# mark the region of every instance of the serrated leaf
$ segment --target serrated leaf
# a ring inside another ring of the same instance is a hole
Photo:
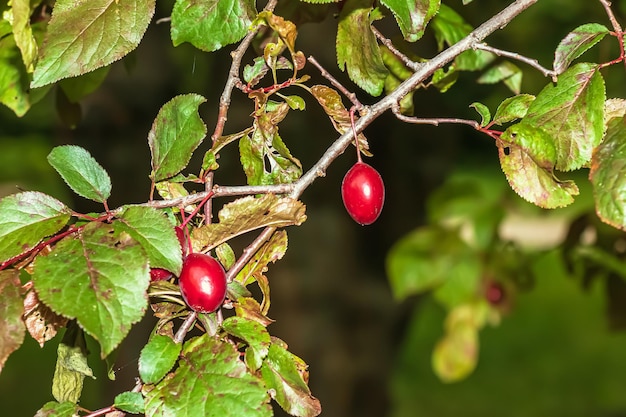
[[[66,402],[60,403],[51,401],[47,403],[40,409],[39,409],[35,415],[35,417],[76,417],[78,410],[78,405],[71,402]]]
[[[339,67],[342,71],[347,70],[349,76],[352,81],[369,94],[373,96],[378,96],[382,93],[385,79],[388,75],[388,71],[383,62],[380,50],[375,36],[370,28],[371,21],[370,16],[373,10],[369,1],[365,0],[347,0],[344,5],[340,14],[336,41],[337,59]]]
[[[223,265],[226,270],[230,269],[236,261],[236,256],[231,246],[227,243],[223,243],[215,248],[216,255],[221,264]]]
[[[205,252],[234,237],[256,229],[269,226],[276,227],[283,227],[302,224],[306,219],[304,204],[297,200],[285,197],[281,198],[271,194],[267,194],[257,198],[250,196],[244,197],[224,205],[218,214],[219,222],[202,226],[193,230],[192,237],[195,252]]]
[[[114,407],[122,411],[133,414],[143,414],[145,410],[144,403],[144,398],[140,392],[124,392],[117,395],[114,400]]]
[[[181,245],[176,235],[173,225],[166,217],[163,212],[151,207],[129,206],[118,216],[118,221],[114,222],[115,227],[128,233],[134,239],[141,244],[149,258],[151,268],[161,268],[171,272],[178,276],[182,267],[182,252]]]
[[[2,370],[9,355],[19,348],[23,342],[25,333],[25,327],[22,320],[23,306],[23,301],[20,292],[19,270],[4,270],[0,272],[0,371]]]
[[[255,57],[252,65],[246,65],[243,70],[243,78],[246,83],[251,87],[255,86],[263,77],[270,69],[267,65],[263,57]]]
[[[127,235],[115,233],[112,225],[100,223],[90,223],[76,236],[69,236],[59,242],[47,256],[40,256],[36,259],[32,278],[40,299],[57,313],[70,318],[76,318],[81,327],[99,341],[102,349],[102,357],[106,356],[119,344],[129,331],[131,326],[142,318],[147,306],[147,290],[150,280],[147,255],[139,244]]]
[[[104,81],[109,73],[110,67],[107,66],[82,75],[81,76],[60,80],[59,85],[66,95],[70,102],[76,103],[89,94],[96,90]]]
[[[267,326],[274,322],[274,321],[261,312],[261,307],[259,303],[253,298],[249,296],[238,298],[236,303],[234,303],[235,309],[237,316],[253,320],[260,323],[264,326]]]
[[[483,84],[495,84],[502,81],[513,93],[518,94],[520,93],[523,73],[518,66],[508,61],[503,61],[489,68],[478,78],[477,82]]]
[[[77,194],[85,198],[95,201],[103,203],[109,198],[112,186],[110,178],[108,174],[104,169],[91,155],[88,151],[81,147],[73,145],[56,146],[49,154],[47,159],[50,164],[60,175],[69,187]]]
[[[381,3],[391,10],[405,39],[410,42],[415,42],[421,38],[429,21],[435,16],[439,9],[441,1],[437,0],[383,0]]]
[[[292,54],[295,54],[295,42],[297,35],[297,28],[294,23],[268,11],[262,11],[255,20],[255,24],[259,24],[260,22],[264,22],[274,30]]]
[[[614,98],[605,100],[605,105],[604,120],[605,132],[608,128],[608,124],[611,119],[616,118],[623,118],[626,114],[626,100],[618,98]]]
[[[240,317],[228,317],[222,324],[223,329],[229,334],[245,341],[248,345],[244,358],[247,365],[251,372],[255,372],[261,367],[263,359],[267,356],[271,342],[270,335],[264,326],[256,321]]]
[[[261,290],[263,296],[263,300],[261,306],[261,313],[266,315],[270,307],[270,288],[268,279],[264,274],[267,270],[270,262],[273,263],[282,258],[286,251],[288,243],[286,231],[282,230],[274,233],[270,239],[258,250],[250,260],[237,275],[234,280],[240,282],[246,286],[256,280]]]
[[[603,120],[604,116],[605,89],[604,82],[596,64],[580,63],[572,67],[558,77],[557,85],[548,84],[537,96],[530,106],[526,115],[523,120],[528,125],[539,126],[551,136],[555,143],[557,155],[556,169],[563,171],[568,171],[577,169],[587,165],[591,159],[593,150],[601,141],[604,130]]]
[[[174,366],[178,359],[180,353],[182,349],[182,345],[177,343],[169,337],[158,334],[154,334],[149,341],[142,349],[139,359],[139,373],[143,382],[147,384],[154,384],[159,382]]]
[[[501,167],[512,189],[524,199],[542,208],[555,208],[567,206],[574,201],[573,197],[579,193],[577,186],[571,181],[562,181],[557,179],[552,172],[542,167],[518,145],[499,146],[499,155]]]
[[[442,3],[437,15],[432,19],[431,26],[433,29],[439,50],[443,50],[444,44],[451,46],[467,36],[473,29],[462,17],[451,8]],[[467,50],[455,58],[454,65],[457,70],[472,71],[480,70],[490,63],[495,57],[492,53],[480,50]]]
[[[197,48],[207,52],[216,51],[227,45],[240,41],[246,34],[256,14],[255,4],[254,0],[211,0],[207,1],[189,0],[177,0],[172,11],[171,20],[171,37],[175,47],[187,41]]]
[[[40,347],[44,347],[44,343],[52,339],[57,333],[58,329],[65,327],[68,320],[64,317],[60,316],[55,313],[47,306],[40,302],[36,292],[31,289],[27,293],[24,299],[24,310],[23,314],[25,325],[32,338],[39,343]]]
[[[497,125],[501,125],[523,118],[526,114],[531,104],[534,100],[535,96],[528,94],[520,94],[506,99],[498,106],[492,122]]]
[[[588,23],[578,27],[571,32],[560,42],[555,51],[555,56],[553,66],[554,71],[558,74],[563,73],[573,61],[601,40],[610,32],[604,25],[593,23]]]
[[[0,261],[5,261],[15,256],[31,249],[39,243],[43,238],[54,234],[63,228],[70,218],[71,212],[63,203],[45,194],[37,192],[23,192],[8,196],[0,200]]]
[[[261,369],[261,373],[266,384],[271,390],[272,398],[288,413],[293,416],[302,417],[313,417],[321,414],[321,406],[318,399],[313,396],[307,384],[308,378],[307,364],[304,361],[284,348],[274,343],[270,346],[268,355],[263,362]]]
[[[153,124],[148,136],[148,141],[152,157],[152,171],[149,177],[156,181],[162,181],[177,174],[186,167],[194,151],[205,138],[207,129],[198,112],[199,105],[205,102],[205,98],[197,94],[178,95],[165,104],[160,110]]]
[[[596,210],[599,218],[605,223],[622,230],[626,230],[626,119],[623,117],[610,120],[604,141],[595,149],[592,160],[590,174],[590,180],[593,186]]]
[[[481,117],[481,121],[480,126],[483,127],[490,123],[491,119],[491,114],[489,108],[485,105],[481,103],[477,102],[473,102],[469,107],[473,108],[478,112]]]
[[[30,18],[32,13],[30,0],[11,0],[10,18],[12,25],[13,33],[16,44],[21,52],[23,62],[27,72],[32,73],[34,69],[34,63],[36,59],[38,51],[38,47],[30,22]]]
[[[231,344],[204,334],[185,343],[181,356],[180,365],[172,375],[166,378],[148,392],[143,391],[146,398],[146,417],[164,417],[168,416],[185,417],[222,417],[227,415],[253,417],[270,417],[272,413],[266,388],[258,378],[250,374],[244,364],[239,358],[239,354]],[[171,395],[172,391],[183,395]]]
[[[141,40],[155,11],[155,0],[59,0],[55,3],[37,65],[33,75],[32,88],[44,86],[62,79],[80,75],[108,65],[120,59],[136,48]]]
[[[460,276],[467,281],[461,283],[455,280],[453,281],[451,291],[457,290],[456,286],[476,282],[479,275],[479,268],[475,251],[468,246],[455,232],[435,227],[426,227],[415,230],[394,244],[387,255],[386,264],[387,275],[395,298],[399,300],[439,287],[455,277]]]

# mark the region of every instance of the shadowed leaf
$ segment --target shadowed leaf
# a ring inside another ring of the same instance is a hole
[[[19,270],[5,270],[0,272],[0,306],[0,371],[1,371],[9,355],[20,347],[23,341],[25,333],[25,327],[22,320],[23,306],[23,301],[20,292]]]

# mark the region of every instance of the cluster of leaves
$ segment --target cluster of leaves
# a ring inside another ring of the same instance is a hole
[[[305,110],[306,100],[283,90],[295,86],[312,95],[341,135],[351,130],[351,114],[341,101],[340,86],[307,85],[305,54],[296,48],[297,24],[273,13],[274,1],[259,13],[253,0],[223,0],[211,2],[176,0],[171,15],[171,38],[174,46],[187,42],[208,53],[241,41],[233,56],[236,71],[245,51],[252,43],[258,55],[239,73],[230,75],[225,102],[235,85],[255,103],[251,126],[240,132],[222,135],[229,104],[222,101],[216,129],[197,174],[183,173],[208,131],[197,110],[206,99],[197,93],[175,97],[161,108],[147,137],[152,156],[150,202],[111,210],[107,204],[112,188],[108,173],[83,149],[71,145],[54,148],[47,159],[76,194],[103,204],[103,214],[79,214],[52,197],[30,190],[0,200],[0,279],[2,347],[0,365],[21,345],[26,329],[41,344],[53,338],[59,328],[67,327],[59,352],[53,387],[56,402],[47,403],[37,415],[69,416],[76,413],[84,376],[93,376],[87,363],[82,331],[99,341],[103,358],[110,355],[150,307],[158,323],[139,360],[140,384],[132,391],[120,394],[111,409],[150,415],[271,415],[270,398],[293,416],[315,416],[322,410],[308,388],[307,365],[267,332],[270,295],[267,266],[282,257],[287,247],[286,226],[301,224],[306,219],[299,197],[302,187],[290,194],[274,193],[272,186],[293,185],[305,178],[302,165],[279,135],[278,126],[292,110]],[[578,191],[574,182],[557,179],[555,172],[590,167],[600,219],[625,229],[621,157],[624,152],[624,102],[607,99],[600,69],[624,60],[623,33],[612,33],[600,24],[588,24],[573,30],[557,48],[552,74],[557,79],[536,96],[521,94],[521,72],[516,65],[472,44],[417,85],[446,91],[453,86],[461,71],[483,71],[479,83],[503,82],[517,95],[502,102],[493,118],[485,105],[474,103],[483,120],[476,128],[496,139],[502,167],[513,190],[529,201],[546,209],[570,204]],[[60,113],[75,124],[79,100],[102,83],[110,65],[137,48],[154,15],[155,1],[122,0],[48,1],[12,0],[0,6],[0,101],[20,116],[49,91],[55,89]],[[449,206],[474,225],[472,245],[449,229],[446,216],[431,211],[433,227],[421,230],[400,241],[389,257],[389,276],[398,299],[430,289],[449,310],[445,336],[434,352],[434,367],[444,380],[456,380],[468,374],[477,362],[478,330],[498,317],[498,309],[481,298],[485,277],[523,269],[508,246],[499,244],[495,230],[502,215],[497,198],[489,198],[480,188],[460,186],[453,193],[476,191],[487,203]],[[419,41],[430,28],[441,51],[468,38],[473,29],[458,13],[438,0],[383,0],[378,8],[369,0],[347,0],[337,5],[336,61],[356,85],[370,95],[392,94],[429,60],[405,54],[379,39],[371,24],[387,16],[395,20],[406,43]],[[196,319],[181,297],[175,280],[150,283],[150,267],[180,273],[184,253],[173,229],[181,226],[193,252],[213,251],[229,272],[227,308],[216,313],[196,315],[204,334],[190,338],[174,322]],[[260,186],[220,208],[216,224],[200,212],[216,195],[211,191],[193,194],[194,184],[212,185],[221,149],[236,142],[248,186]],[[609,33],[617,37],[623,56],[607,64],[572,63]],[[265,231],[238,260],[228,241],[258,228]],[[412,90],[398,101],[400,114],[413,113]],[[247,286],[257,283],[263,300],[253,298]],[[367,140],[359,133],[360,149],[367,154]],[[297,5],[305,10],[326,5]],[[490,129],[515,123],[501,132]],[[165,203],[152,200],[155,190]],[[363,108],[348,95],[363,116]]]

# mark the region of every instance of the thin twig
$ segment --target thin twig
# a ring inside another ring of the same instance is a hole
[[[241,256],[237,260],[233,266],[228,270],[227,275],[227,281],[231,282],[239,271],[243,268],[252,257],[261,247],[272,235],[276,231],[276,227],[266,227],[255,239],[252,243],[245,248]]]
[[[249,47],[261,27],[257,27],[256,29],[249,32],[243,39],[235,50],[231,53],[232,61],[227,80],[219,102],[220,102],[218,113],[218,117],[215,130],[211,137],[214,142],[221,136],[227,119],[227,115],[231,100],[232,91],[241,81],[239,77],[241,62],[245,53]],[[266,11],[273,11],[277,4],[278,0],[269,0],[264,9]]]
[[[437,126],[440,124],[463,124],[471,126],[477,130],[480,130],[481,126],[477,121],[473,120],[462,119],[456,118],[420,118],[408,116],[401,114],[400,110],[398,106],[394,106],[392,110],[395,116],[400,120],[407,123],[416,124],[427,124]]]
[[[610,22],[613,27],[615,34],[618,40],[620,51],[620,58],[623,59],[626,55],[624,43],[624,31],[619,23],[616,18],[611,7],[611,2],[607,0],[599,0],[606,12]],[[625,69],[626,67],[626,60],[624,60]]]
[[[540,71],[544,76],[553,78],[551,79],[556,82],[556,78],[558,74],[554,70],[550,70],[544,67],[535,59],[529,58],[516,53],[499,49],[488,45],[484,43],[481,43],[474,45],[474,49],[477,49],[492,53],[496,55],[516,60],[524,63]]]
[[[177,343],[182,343],[186,335],[193,326],[197,317],[197,313],[193,310],[189,315],[184,321],[176,333],[173,340]]]
[[[414,71],[418,70],[422,64],[414,61],[409,58],[395,47],[390,39],[386,38],[378,29],[371,25],[371,30],[383,45],[404,63],[405,66]]]
[[[320,71],[321,75],[325,78],[334,86],[339,90],[352,102],[356,109],[360,111],[364,107],[357,98],[355,93],[351,92],[346,88],[337,80],[326,70],[319,63],[314,57],[310,56],[306,59],[311,63]]]

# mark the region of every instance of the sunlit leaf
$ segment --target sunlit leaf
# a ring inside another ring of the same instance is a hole
[[[79,324],[101,344],[103,357],[109,354],[121,341],[129,331],[131,326],[142,318],[147,306],[147,290],[150,279],[147,256],[141,246],[127,235],[114,233],[113,226],[101,223],[88,223],[78,236],[69,236],[59,242],[47,256],[39,256],[34,264],[33,282],[41,300],[56,312],[70,318],[76,318]]]
[[[372,11],[371,2],[364,0],[347,0],[344,5],[339,17],[337,37],[337,59],[340,70],[347,70],[349,76],[352,81],[372,96],[378,96],[382,93],[385,79],[388,75],[388,71],[383,62],[376,38],[370,28],[371,20],[369,15]]]
[[[154,384],[159,382],[174,366],[182,349],[182,345],[177,343],[171,338],[163,335],[155,334],[150,339],[148,343],[143,348],[140,355],[138,368],[140,377],[145,384]]]
[[[225,205],[218,214],[219,222],[205,225],[193,230],[192,239],[195,251],[202,252],[213,248],[235,236],[266,226],[283,227],[293,225],[299,225],[306,220],[305,207],[300,201],[285,197],[281,198],[270,194],[266,194],[258,198],[251,196],[241,198]]]
[[[55,402],[48,402],[40,409],[39,409],[35,415],[35,417],[76,417],[78,409],[78,405],[71,402],[65,402],[61,403]]]
[[[558,74],[563,73],[573,61],[601,40],[610,32],[604,25],[593,23],[588,23],[578,27],[571,32],[560,42],[555,51],[555,56],[553,66],[554,71]]]
[[[491,114],[489,108],[485,105],[476,101],[469,106],[473,108],[478,112],[482,119],[480,124],[481,126],[482,127],[486,126],[491,120]]]
[[[38,62],[33,75],[32,88],[43,86],[65,78],[80,75],[108,65],[120,59],[136,48],[141,40],[152,18],[155,8],[155,0],[56,0]]]
[[[556,169],[563,171],[568,171],[580,168],[587,165],[591,159],[593,150],[601,141],[604,129],[604,115],[605,87],[603,79],[596,64],[580,63],[570,68],[558,77],[557,85],[548,84],[537,96],[530,106],[526,115],[523,120],[528,125],[539,126],[553,138],[556,147],[557,157]]]
[[[426,27],[428,23],[439,10],[440,0],[383,0],[381,3],[391,10],[405,39],[410,42],[414,42],[420,39],[423,35]]]
[[[261,311],[261,307],[259,303],[252,297],[248,296],[248,297],[239,297],[234,305],[237,316],[253,320],[260,323],[264,326],[267,326],[275,321],[264,315]]]
[[[25,327],[22,320],[23,306],[23,301],[20,292],[19,270],[5,270],[0,272],[0,306],[0,371],[1,371],[9,355],[20,347],[24,339],[25,331]]]
[[[32,28],[30,24],[30,20],[32,12],[31,7],[31,2],[28,0],[11,0],[10,19],[12,23],[13,33],[16,44],[21,52],[23,62],[28,72],[32,73],[34,69],[34,63],[36,59],[38,51],[38,46],[34,36]]]
[[[182,267],[182,254],[181,245],[177,237],[172,223],[167,219],[162,211],[150,207],[128,206],[118,217],[119,221],[114,223],[115,226],[131,235],[136,241],[142,245],[148,256],[150,261],[150,266],[154,268],[161,268],[171,272],[175,275],[179,275]]]
[[[5,261],[34,247],[45,237],[52,235],[63,228],[70,218],[71,212],[63,203],[45,194],[37,192],[23,192],[5,197],[0,200],[0,241],[0,261]]]
[[[246,34],[256,14],[255,2],[251,0],[211,0],[207,1],[189,0],[177,0],[172,11],[171,19],[171,37],[175,47],[187,41],[197,48],[207,52],[216,51],[227,45],[240,41]]]
[[[117,409],[128,413],[135,414],[143,414],[145,410],[144,403],[144,398],[140,392],[124,392],[117,395],[114,400],[114,405]]]
[[[205,137],[207,129],[204,123],[198,114],[198,106],[207,100],[198,94],[187,94],[177,96],[165,104],[160,110],[153,124],[148,136],[148,143],[150,147],[152,158],[152,170],[150,177],[156,181],[161,181],[177,174],[187,166],[194,150],[198,147]]]
[[[0,37],[0,103],[6,106],[14,112],[19,117],[23,116],[29,109],[31,105],[31,101],[29,93],[29,77],[23,64],[20,52],[12,36]]]
[[[520,94],[503,100],[497,109],[492,122],[497,125],[501,125],[523,118],[526,114],[530,105],[535,100],[535,96],[528,94]]]
[[[228,333],[244,341],[248,344],[244,358],[247,366],[253,372],[257,371],[261,366],[263,359],[267,356],[269,349],[271,340],[268,332],[264,326],[256,321],[240,317],[228,317],[222,324],[223,329]]]
[[[298,357],[277,344],[273,343],[270,347],[268,355],[263,362],[261,369],[261,373],[265,382],[271,390],[272,397],[285,411],[291,415],[301,417],[313,417],[321,414],[321,407],[318,399],[313,396],[307,384],[308,378],[308,374],[307,365]]]
[[[92,370],[89,366],[87,360],[87,349],[83,331],[77,326],[75,322],[71,322],[68,327],[62,340],[57,349],[57,360],[52,385],[52,393],[55,399],[60,402],[70,401],[77,404],[81,396],[85,377],[95,378]]]
[[[268,394],[264,385],[259,379],[248,372],[246,366],[239,358],[239,353],[230,343],[205,335],[189,340],[184,346],[179,366],[172,375],[167,377],[152,389],[144,393],[146,400],[146,416],[207,417],[239,416],[254,417],[268,417],[272,415]],[[182,395],[170,395],[173,391]]]
[[[73,145],[56,146],[49,154],[47,159],[51,166],[56,170],[71,189],[77,194],[85,198],[100,202],[104,202],[109,198],[112,186],[110,178],[108,174],[104,169],[91,155],[88,151],[81,147]]]
[[[590,180],[593,184],[596,207],[596,211],[601,220],[619,229],[626,230],[626,118],[612,118],[609,124],[605,139],[596,149],[593,156],[590,173]]]

